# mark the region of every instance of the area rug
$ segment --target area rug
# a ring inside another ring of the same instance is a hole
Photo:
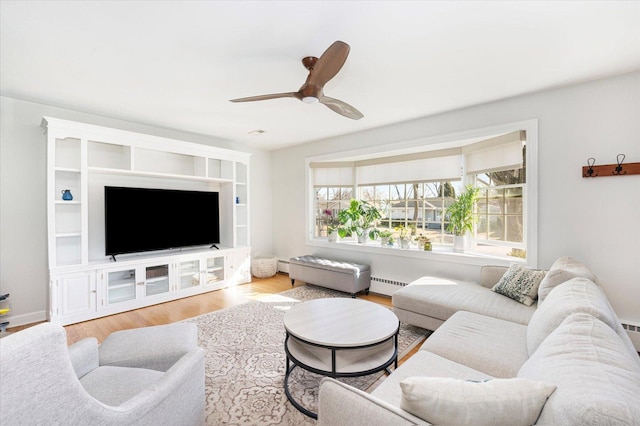
[[[283,389],[286,364],[284,348],[285,331],[283,325],[283,317],[286,311],[297,303],[318,298],[335,297],[349,297],[347,294],[309,285],[287,291],[187,320],[199,325],[199,345],[205,350],[206,425],[312,425],[317,422],[299,412],[288,400]],[[322,376],[296,368],[289,379],[291,394],[305,407],[316,413],[318,386]],[[398,342],[400,358],[425,339],[430,332],[411,325],[401,324]],[[368,389],[384,373],[378,373],[362,377],[339,379],[362,390]]]

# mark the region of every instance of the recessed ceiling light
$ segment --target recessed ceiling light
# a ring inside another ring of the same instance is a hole
[[[265,133],[265,131],[261,129],[258,129],[248,132],[248,134],[255,135],[259,135]]]

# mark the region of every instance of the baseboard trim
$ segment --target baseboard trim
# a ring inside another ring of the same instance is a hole
[[[29,313],[18,315],[8,315],[0,317],[0,322],[10,321],[7,327],[9,328],[42,322],[47,320],[47,316],[46,311],[37,311]]]

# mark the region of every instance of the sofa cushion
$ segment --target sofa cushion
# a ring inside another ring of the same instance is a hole
[[[447,359],[427,351],[419,351],[405,361],[389,376],[372,391],[371,394],[395,406],[400,407],[402,394],[400,382],[410,377],[416,376],[437,377],[444,377],[474,380],[480,381],[492,378],[491,376],[456,362]]]
[[[419,377],[411,377],[401,382],[402,394],[401,408],[436,425],[457,425],[492,426],[500,424],[515,426],[529,426],[535,423],[545,403],[557,386],[551,384],[525,379],[514,378],[508,379],[495,379],[479,382],[447,378]]]
[[[512,264],[495,286],[491,289],[499,294],[503,295],[526,305],[530,306],[534,303],[538,296],[538,288],[541,281],[544,277],[545,273],[544,271],[530,269],[518,264]]]
[[[570,257],[563,257],[556,260],[539,285],[538,294],[538,303],[542,304],[544,300],[552,289],[566,281],[576,277],[585,278],[597,283],[597,279],[593,273],[582,263]]]
[[[527,345],[527,326],[487,316],[464,311],[459,311],[453,315],[428,338],[421,348],[451,360],[483,372],[493,377],[508,378],[515,377],[519,369],[528,358]]]
[[[529,355],[533,354],[543,340],[567,318],[571,313],[582,312],[587,313],[601,320],[618,334],[632,352],[635,350],[632,343],[614,312],[601,288],[591,281],[585,278],[574,278],[559,285],[550,291],[544,303],[540,305],[531,318],[527,332],[527,346]]]
[[[81,383],[87,392],[93,397],[106,405],[113,406],[117,406],[127,401],[157,381],[163,376],[162,372],[148,369],[108,366],[103,366],[97,368],[80,379]]]
[[[444,321],[458,311],[469,311],[526,325],[534,311],[536,305],[526,306],[513,300],[498,294],[478,284],[436,277],[425,276],[414,281],[407,286],[395,292],[392,297],[394,307],[440,319]]]
[[[607,325],[598,319],[586,313],[574,313],[565,319],[540,345],[536,351],[522,367],[517,376],[556,384],[557,388],[548,400],[541,413],[537,423],[547,425],[637,425],[640,418],[640,406],[637,402],[637,395],[640,395],[640,368],[637,363],[637,354],[629,352],[617,334]]]

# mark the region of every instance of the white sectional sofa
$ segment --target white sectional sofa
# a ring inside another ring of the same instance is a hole
[[[492,267],[483,270],[482,285],[423,277],[395,294],[392,301],[401,320],[435,330],[418,351],[391,374],[370,395],[330,378],[324,379],[320,387],[318,425],[407,425],[418,424],[531,425],[640,425],[640,405],[636,402],[640,391],[640,358],[591,271],[584,265],[572,258],[560,258],[545,274],[537,289],[538,301],[529,307],[491,290],[507,269]]]

